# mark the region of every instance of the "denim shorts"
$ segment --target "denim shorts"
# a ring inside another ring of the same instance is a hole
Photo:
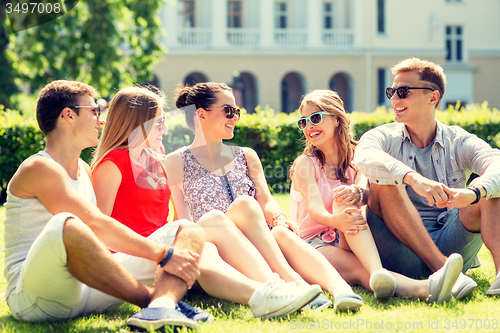
[[[338,247],[339,241],[339,237],[338,232],[339,231],[335,230],[336,236],[335,240],[331,243],[327,243],[322,240],[322,236],[326,232],[324,231],[316,236],[312,239],[307,241],[307,243],[311,245],[313,248],[317,249],[324,246],[329,246]]]
[[[389,270],[414,278],[418,278],[427,277],[433,273],[428,267],[415,253],[400,242],[389,230],[382,219],[374,213],[367,206],[367,221],[369,225],[379,253],[383,267]],[[467,271],[472,264],[483,243],[480,233],[471,232],[465,229],[458,216],[458,209],[454,209],[449,211],[437,221],[435,220],[423,220],[424,224],[432,239],[441,252],[446,256],[448,256],[453,253],[458,253],[462,255],[464,261],[463,272]]]

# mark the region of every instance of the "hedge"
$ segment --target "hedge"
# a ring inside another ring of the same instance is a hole
[[[275,193],[289,190],[288,171],[293,161],[302,151],[304,139],[301,132],[297,129],[295,122],[298,117],[297,113],[288,114],[276,113],[271,109],[257,107],[255,113],[251,114],[243,112],[242,117],[235,129],[235,137],[227,143],[254,148],[260,156],[269,186]],[[7,184],[20,163],[26,158],[44,148],[44,139],[38,128],[36,121],[32,116],[22,116],[16,111],[5,111],[0,104],[0,181],[1,191],[0,202],[4,202]],[[486,102],[479,105],[469,105],[464,108],[450,107],[446,110],[437,112],[437,118],[447,124],[457,125],[485,140],[492,146],[498,148],[500,144],[500,111],[496,109],[491,109]],[[163,138],[167,153],[190,143],[194,136],[193,132],[186,127],[183,115],[176,113],[170,113],[167,122],[169,129]],[[382,107],[370,114],[355,112],[351,114],[355,134],[357,139],[366,131],[379,125],[393,121],[393,112]],[[81,157],[88,162],[91,154],[91,149],[86,149]]]

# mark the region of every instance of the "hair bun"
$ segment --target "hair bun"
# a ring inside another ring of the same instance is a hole
[[[190,93],[192,89],[190,86],[183,86],[177,95],[176,103],[176,107],[180,109],[188,105],[189,92]]]

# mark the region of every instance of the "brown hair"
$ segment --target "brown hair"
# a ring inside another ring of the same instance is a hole
[[[335,138],[335,145],[337,146],[339,162],[337,177],[344,183],[349,183],[345,173],[349,168],[353,168],[352,163],[355,147],[358,143],[355,141],[350,118],[345,111],[343,102],[337,93],[331,90],[315,90],[305,95],[301,103],[299,109],[300,114],[307,105],[313,105],[317,107],[322,111],[328,112],[335,115],[338,121],[338,125]],[[305,139],[305,147],[301,155],[316,156],[323,166],[325,162],[325,158],[324,153]],[[292,166],[290,172],[290,177],[292,178],[295,167],[298,157],[296,158]]]
[[[94,98],[98,96],[96,89],[84,83],[76,81],[60,80],[56,80],[46,85],[41,91],[37,103],[36,112],[36,116],[39,127],[43,134],[46,135],[54,130],[56,126],[58,117],[63,109],[67,107],[76,105],[80,96],[88,95]],[[75,113],[78,113],[79,109],[74,109]]]
[[[129,142],[129,138],[133,130],[143,125],[147,127],[142,129],[144,135],[150,130],[153,124],[150,120],[157,116],[158,109],[163,110],[166,101],[164,95],[161,91],[157,90],[153,92],[150,87],[132,87],[122,89],[114,96],[110,104],[105,126],[97,147],[94,153],[92,164],[92,169],[96,167],[105,156],[114,149],[127,149],[135,143]]]
[[[441,66],[426,60],[422,60],[418,58],[412,57],[404,60],[395,65],[392,69],[392,74],[397,75],[400,73],[405,72],[417,71],[420,76],[420,80],[424,82],[424,86],[434,89],[438,90],[440,94],[438,102],[436,105],[436,109],[438,107],[443,97],[445,91],[446,77],[443,70]]]
[[[205,82],[203,83],[199,83],[193,86],[183,86],[181,85],[177,92],[176,107],[184,110],[187,124],[191,129],[194,129],[194,121],[195,111],[199,108],[207,109],[216,102],[215,93],[223,91],[232,91],[232,89],[224,83]],[[194,104],[195,108],[188,108],[186,107]]]

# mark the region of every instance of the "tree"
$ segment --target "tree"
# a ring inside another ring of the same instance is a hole
[[[76,6],[61,17],[33,28],[10,35],[10,46],[6,53],[13,59],[14,68],[21,81],[28,82],[35,87],[40,87],[55,79],[72,79],[82,81],[96,87],[103,96],[108,96],[118,89],[136,83],[150,82],[153,76],[150,70],[152,64],[162,56],[163,52],[159,39],[161,29],[158,14],[163,0],[80,0]]]
[[[14,80],[15,76],[15,72],[12,67],[12,62],[6,54],[6,50],[9,46],[10,28],[7,24],[7,19],[5,9],[3,3],[0,6],[0,64],[2,64],[0,68],[0,105],[4,105],[5,107],[10,108],[10,97],[15,94],[19,92]]]

